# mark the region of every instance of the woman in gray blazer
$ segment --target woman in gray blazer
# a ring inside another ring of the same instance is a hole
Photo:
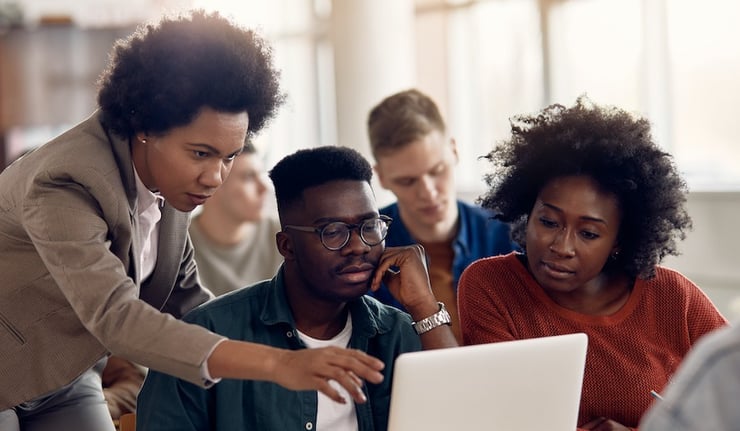
[[[82,123],[13,163],[0,174],[0,418],[1,430],[113,430],[113,425],[104,402],[99,373],[110,353],[206,387],[223,378],[270,380],[294,390],[318,389],[338,401],[340,395],[327,384],[331,378],[349,389],[358,402],[362,401],[358,378],[379,382],[381,363],[359,351],[336,349],[289,351],[228,339],[177,319],[185,312],[213,296],[199,282],[187,233],[188,213],[208,199],[223,182],[248,135],[259,131],[274,114],[282,100],[269,46],[252,31],[240,28],[219,15],[197,11],[185,16],[166,18],[156,25],[142,26],[132,37],[117,43],[109,67],[101,76],[97,111]]]

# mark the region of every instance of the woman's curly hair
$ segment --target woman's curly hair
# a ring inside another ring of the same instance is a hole
[[[139,132],[162,134],[175,127],[189,124],[203,107],[209,107],[217,111],[235,113],[246,111],[249,117],[248,135],[253,136],[273,117],[284,98],[279,89],[279,72],[273,67],[272,52],[267,43],[252,31],[240,28],[216,12],[212,13],[197,10],[188,14],[163,19],[156,25],[140,26],[133,35],[116,43],[108,66],[99,79],[98,103],[103,115],[103,121],[112,132],[124,138],[129,138]]]
[[[686,230],[691,229],[691,220],[685,208],[687,186],[675,167],[672,157],[653,142],[648,120],[634,116],[618,108],[593,104],[584,96],[580,96],[573,107],[552,104],[538,114],[515,116],[511,122],[511,137],[498,145],[485,157],[495,166],[484,178],[490,189],[477,200],[481,205],[494,211],[499,219],[512,224],[512,237],[524,248],[526,222],[541,189],[552,179],[565,176],[585,175],[594,179],[604,191],[614,194],[619,202],[622,218],[618,238],[620,252],[614,261],[607,263],[611,268],[620,268],[632,277],[651,278],[655,273],[655,267],[665,256],[678,254],[676,238],[684,239]]]

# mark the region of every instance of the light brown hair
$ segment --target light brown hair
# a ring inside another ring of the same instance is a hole
[[[436,104],[430,97],[416,89],[410,89],[391,95],[384,99],[370,111],[367,122],[370,144],[373,155],[377,159],[378,155],[391,153],[415,140],[419,139],[434,131],[445,132],[445,123]]]

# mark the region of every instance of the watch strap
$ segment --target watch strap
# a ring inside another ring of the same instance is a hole
[[[450,315],[442,302],[438,302],[439,306],[439,311],[436,313],[424,319],[412,323],[413,327],[418,335],[425,333],[437,327],[445,324],[447,325],[451,325],[451,319]]]

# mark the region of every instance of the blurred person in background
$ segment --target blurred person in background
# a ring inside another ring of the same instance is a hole
[[[284,259],[275,246],[275,234],[281,230],[277,217],[266,213],[265,205],[269,192],[260,158],[252,144],[247,142],[242,153],[234,159],[231,172],[217,192],[201,206],[200,212],[193,217],[189,230],[200,279],[204,285],[217,296],[274,276]]]
[[[427,95],[414,88],[388,96],[369,112],[367,127],[371,148],[375,161],[374,167],[381,185],[395,194],[397,202],[380,209],[381,213],[394,219],[386,240],[387,246],[399,246],[417,243],[423,246],[427,255],[432,288],[437,298],[446,305],[452,317],[452,327],[457,339],[461,342],[457,302],[457,288],[460,275],[467,266],[479,258],[509,253],[515,247],[510,238],[508,225],[492,219],[493,214],[487,210],[457,199],[454,170],[458,162],[457,144],[454,138],[447,136],[445,123],[435,102]],[[404,309],[385,288],[373,293],[381,302]]]
[[[137,397],[147,372],[146,368],[125,359],[115,356],[109,356],[101,375],[103,391],[106,403],[112,419],[117,420],[123,414],[135,412]]]
[[[667,387],[662,392],[662,397],[656,400],[640,422],[640,429],[644,431],[719,431],[734,430],[740,428],[740,410],[737,403],[740,398],[740,327],[736,323],[703,336],[691,349]]]

